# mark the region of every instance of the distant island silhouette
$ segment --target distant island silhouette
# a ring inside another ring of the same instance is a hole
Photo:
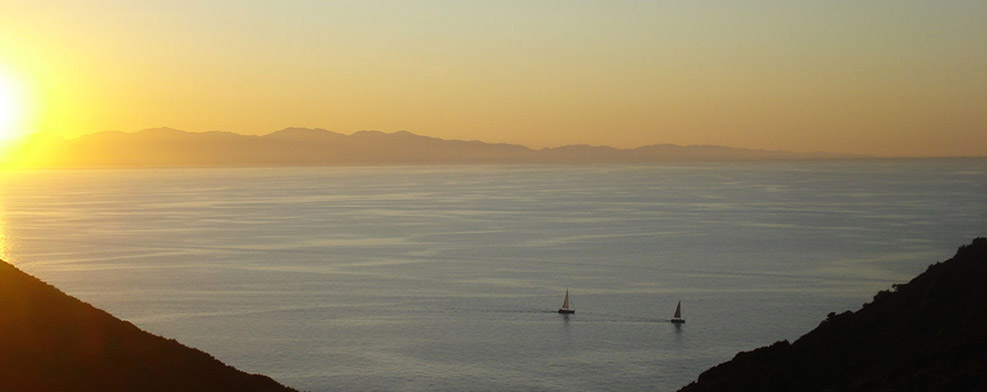
[[[783,341],[748,352],[739,353],[732,360],[713,367],[700,375],[697,381],[683,388],[679,392],[747,391],[987,391],[987,238],[977,238],[969,245],[961,247],[952,259],[930,266],[926,271],[906,284],[892,286],[893,290],[880,292],[857,312],[833,313],[815,329],[791,343]]]
[[[57,391],[196,391],[297,392],[265,376],[248,374],[225,364],[204,352],[184,346],[176,341],[148,333],[131,324],[66,294],[5,262],[0,261],[0,391],[30,391],[34,392]]]
[[[442,139],[417,135],[406,131],[387,133],[376,131],[362,131],[347,135],[322,129],[288,128],[261,136],[216,131],[208,132],[189,132],[168,128],[154,128],[131,133],[112,131],[95,133],[68,140],[49,141],[43,149],[34,152],[31,167],[164,167],[187,166],[205,167],[220,166],[318,166],[343,165],[504,164],[636,163],[695,161],[738,161],[860,158],[853,155],[743,149],[712,145],[686,146],[667,144],[650,145],[631,149],[619,149],[607,146],[574,145],[536,150],[521,145]]]

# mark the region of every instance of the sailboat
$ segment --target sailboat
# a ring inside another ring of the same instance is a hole
[[[568,290],[566,290],[565,298],[562,306],[558,311],[558,313],[563,314],[574,314],[575,310],[570,308],[570,303]]]
[[[677,306],[673,317],[670,321],[671,322],[675,324],[680,324],[685,323],[685,321],[681,316],[681,301],[679,301]]]

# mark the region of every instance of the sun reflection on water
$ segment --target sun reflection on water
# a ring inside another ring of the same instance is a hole
[[[0,260],[13,264],[13,262],[10,258],[10,252],[12,249],[11,241],[8,237],[7,233],[8,229],[8,223],[2,199],[0,197]],[[5,185],[3,182],[0,182],[0,191],[2,191]],[[4,177],[0,177],[1,181]],[[1,171],[0,175],[4,174]]]
[[[6,233],[6,221],[5,221],[2,207],[0,207],[0,260],[10,262],[7,255],[8,249],[8,243]]]

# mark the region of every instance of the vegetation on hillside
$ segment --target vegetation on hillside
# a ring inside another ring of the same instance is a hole
[[[175,341],[148,333],[131,324],[66,294],[0,260],[0,391],[239,391],[280,392],[294,391],[265,376],[248,374],[223,363],[202,351],[187,347]]]
[[[926,271],[906,284],[894,285],[893,290],[880,292],[857,312],[833,313],[815,329],[792,343],[783,341],[748,352],[739,353],[732,360],[716,366],[701,374],[697,380],[679,392],[736,391],[959,391],[987,390],[987,238],[977,238],[972,244],[961,247],[952,259],[931,265]]]

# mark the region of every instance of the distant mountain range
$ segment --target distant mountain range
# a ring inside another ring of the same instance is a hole
[[[476,141],[448,140],[418,135],[404,131],[389,133],[374,131],[362,131],[347,135],[322,129],[288,128],[261,136],[216,131],[198,133],[166,128],[153,128],[131,133],[108,131],[55,142],[34,157],[34,166],[47,167],[161,167],[184,166],[314,166],[337,165],[424,165],[428,164],[643,163],[684,161],[732,161],[829,159],[860,157],[849,155],[742,149],[719,146],[681,146],[669,144],[650,145],[632,149],[621,149],[605,146],[574,145],[536,150],[520,145]]]

